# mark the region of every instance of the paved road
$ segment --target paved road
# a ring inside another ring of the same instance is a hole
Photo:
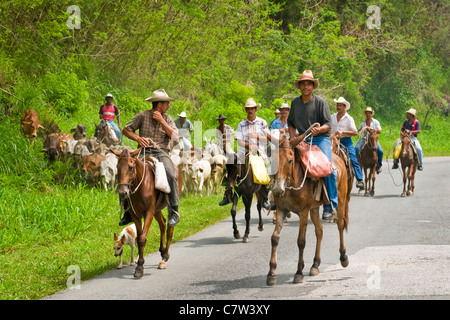
[[[292,284],[297,264],[298,252],[296,241],[298,233],[298,218],[295,214],[283,227],[278,253],[277,286],[266,287],[266,275],[269,269],[270,239],[273,229],[270,216],[265,217],[265,229],[262,233],[257,230],[257,219],[253,217],[250,243],[244,244],[232,237],[231,219],[227,219],[171,246],[171,257],[166,270],[156,269],[160,258],[157,253],[146,256],[145,273],[142,279],[133,279],[134,267],[125,267],[121,270],[113,270],[81,284],[80,289],[65,290],[46,299],[193,299],[197,300],[216,299],[246,300],[269,299],[400,299],[408,298],[450,299],[450,157],[424,158],[424,172],[418,172],[416,178],[416,194],[412,197],[400,198],[402,187],[394,185],[401,182],[400,172],[396,170],[390,176],[386,162],[381,174],[377,176],[375,196],[368,198],[353,192],[350,204],[350,226],[344,239],[351,264],[345,269],[339,265],[338,232],[335,224],[325,223],[320,274],[314,277],[307,276],[314,255],[315,237],[312,222],[308,224],[305,258],[305,279],[303,284]],[[244,232],[244,220],[242,211],[237,214],[240,219],[240,232]]]

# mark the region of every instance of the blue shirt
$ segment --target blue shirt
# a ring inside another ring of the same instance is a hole
[[[288,123],[286,119],[286,121],[284,125],[284,127],[281,120],[281,118],[277,118],[279,119],[274,119],[271,126],[271,129],[287,129],[288,127]]]

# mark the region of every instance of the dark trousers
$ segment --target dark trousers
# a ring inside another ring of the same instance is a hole
[[[171,208],[179,206],[179,197],[178,180],[176,174],[174,165],[172,161],[168,155],[170,150],[163,150],[164,152],[154,148],[145,148],[145,154],[150,154],[161,162],[162,162],[166,170],[167,177],[169,185],[171,189],[169,196],[169,200]],[[140,155],[143,155],[144,151],[142,150]]]

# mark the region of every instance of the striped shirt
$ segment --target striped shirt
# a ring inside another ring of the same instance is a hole
[[[169,146],[170,138],[165,131],[161,123],[154,119],[153,118],[153,109],[151,110],[147,110],[137,113],[133,119],[125,125],[126,128],[133,132],[139,129],[139,136],[144,137],[151,138],[156,144],[156,145],[162,149],[169,150]],[[161,115],[168,124],[172,129],[177,130],[173,118],[165,113]]]
[[[267,136],[267,134],[270,134],[266,120],[256,117],[255,120],[251,121],[247,118],[240,122],[237,128],[235,137],[237,140],[241,140],[247,143],[255,145],[257,144],[259,149],[264,149],[267,145],[267,143],[256,139],[257,138],[249,139],[249,133],[253,133],[259,136]],[[246,148],[241,147],[239,151],[242,152]]]

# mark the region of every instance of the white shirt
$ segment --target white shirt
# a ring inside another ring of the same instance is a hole
[[[355,123],[353,118],[346,112],[342,118],[338,122],[337,117],[338,113],[334,113],[331,117],[331,127],[330,134],[335,134],[337,130],[338,131],[353,131],[357,132]],[[351,136],[347,134],[343,134],[342,137],[351,137]]]
[[[381,126],[379,122],[380,121],[376,121],[378,120],[372,118],[371,120],[372,120],[369,127],[373,129],[381,130]],[[361,124],[358,130],[360,130],[365,127],[366,127],[366,120],[364,120]]]

